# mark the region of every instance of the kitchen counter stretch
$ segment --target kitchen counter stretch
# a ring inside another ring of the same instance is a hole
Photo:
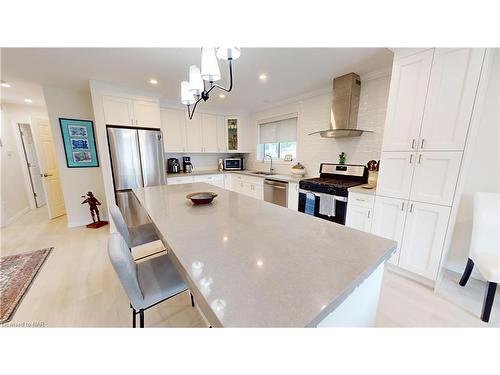
[[[221,171],[217,170],[195,170],[190,173],[181,172],[177,173],[167,173],[167,178],[176,177],[185,177],[207,175],[213,175],[231,173],[242,174],[257,177],[277,180],[287,182],[294,182],[298,183],[302,179],[306,177],[299,177],[292,175],[281,174],[267,175],[258,174],[252,173],[255,171],[245,170],[231,171],[225,170]]]
[[[396,242],[385,239],[203,183],[169,185],[133,189],[134,193],[154,224],[172,259],[193,292],[198,306],[213,327],[297,327],[355,325],[373,325],[378,301],[383,265],[396,249]],[[211,205],[195,206],[185,197],[188,193],[205,190],[217,191],[218,196]]]

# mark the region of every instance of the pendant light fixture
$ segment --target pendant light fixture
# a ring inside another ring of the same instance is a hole
[[[210,47],[201,49],[201,69],[195,65],[191,65],[189,71],[189,81],[181,81],[181,103],[187,106],[189,119],[192,120],[197,104],[202,100],[207,101],[209,98],[209,94],[214,88],[218,88],[229,93],[232,89],[233,84],[232,71],[232,61],[236,59],[240,56],[241,52],[240,48],[236,47],[222,47],[216,48]],[[229,67],[229,87],[226,88],[215,83],[221,79],[217,58],[228,61]]]

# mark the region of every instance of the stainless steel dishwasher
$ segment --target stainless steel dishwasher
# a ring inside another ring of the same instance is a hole
[[[266,202],[270,202],[287,208],[287,199],[288,183],[269,179],[264,179],[264,199]]]

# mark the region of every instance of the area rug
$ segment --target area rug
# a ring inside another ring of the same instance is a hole
[[[4,323],[10,320],[13,313],[49,254],[53,247],[44,249],[0,258],[0,323]]]

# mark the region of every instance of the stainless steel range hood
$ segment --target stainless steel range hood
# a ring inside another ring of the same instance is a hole
[[[357,129],[357,121],[360,95],[361,83],[359,75],[354,73],[350,73],[343,76],[333,79],[333,98],[332,103],[330,128],[326,130],[316,131],[308,135],[319,134],[324,138],[354,137],[359,136],[364,132],[371,132],[373,131]]]

